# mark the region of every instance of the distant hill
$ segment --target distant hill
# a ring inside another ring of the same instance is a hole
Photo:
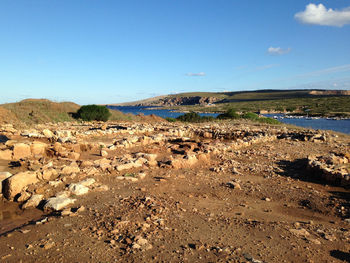
[[[173,94],[161,96],[133,102],[118,104],[114,104],[112,105],[127,106],[172,106],[195,105],[199,105],[203,106],[213,104],[229,103],[234,102],[254,101],[273,100],[287,99],[304,98],[311,98],[331,96],[350,96],[350,91],[344,90],[258,90],[256,91],[221,92],[216,93],[212,92],[197,92]]]
[[[0,124],[8,124],[23,125],[21,124],[29,125],[42,123],[72,121],[76,120],[72,116],[77,112],[80,107],[78,104],[71,102],[55,102],[45,99],[26,99],[19,102],[3,104],[0,105]],[[125,114],[119,111],[110,109],[111,115],[110,120],[144,121],[151,122],[162,121],[162,118],[155,116],[138,116],[130,114]]]
[[[71,115],[77,111],[80,107],[79,105],[72,102],[62,102],[58,103],[45,99],[26,99],[19,102],[11,103],[4,104],[0,105],[0,123],[18,123],[33,124],[40,123],[55,122],[72,121],[73,119]]]

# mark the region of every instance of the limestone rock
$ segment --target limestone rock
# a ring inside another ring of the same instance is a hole
[[[78,183],[80,184],[87,187],[95,183],[96,181],[96,180],[92,178],[88,178]]]
[[[91,167],[91,168],[84,169],[84,173],[85,172],[87,176],[91,176],[95,175],[99,172],[95,167]]]
[[[45,180],[50,180],[54,179],[58,177],[58,173],[55,169],[51,168],[49,169],[45,169],[42,173],[42,179]]]
[[[22,191],[16,201],[19,202],[24,202],[28,200],[31,196],[31,194],[26,191]]]
[[[80,172],[80,168],[76,165],[72,164],[69,166],[65,166],[61,171],[62,175],[63,174],[69,175],[74,173],[78,173]]]
[[[53,138],[54,136],[53,132],[52,131],[48,129],[44,129],[42,132],[45,137],[48,138]]]
[[[12,151],[8,149],[6,150],[1,150],[0,153],[0,159],[5,160],[12,160]]]
[[[140,236],[136,236],[134,242],[132,246],[134,249],[138,249],[147,250],[152,249],[152,245],[150,244],[149,244],[148,240],[147,240],[144,238]]]
[[[39,194],[35,194],[37,195],[32,195],[22,207],[24,209],[26,209],[30,207],[37,207],[39,204],[43,199],[43,195]]]
[[[17,143],[14,145],[13,152],[13,159],[18,160],[22,158],[26,158],[31,156],[31,149],[29,145],[24,143]]]
[[[47,145],[47,144],[40,142],[34,142],[30,145],[31,151],[31,153],[34,155],[44,155],[46,151]]]
[[[94,161],[94,165],[97,167],[109,167],[111,163],[111,161],[105,158],[101,158],[103,159],[99,159]]]
[[[90,161],[82,161],[80,165],[81,168],[89,167],[93,166],[93,163]]]
[[[144,156],[142,156],[150,162],[155,161],[157,157],[157,154],[144,154]]]
[[[130,163],[123,164],[116,167],[116,170],[118,171],[129,170],[127,169],[137,168],[142,166],[143,165],[139,163],[129,162]]]
[[[241,187],[239,183],[237,182],[231,181],[227,183],[227,186],[231,188],[241,190]]]
[[[69,152],[67,155],[68,158],[74,160],[78,160],[80,157],[80,153],[74,152]]]
[[[302,228],[300,229],[290,229],[289,231],[295,235],[297,236],[306,237],[310,235],[310,233],[306,230]]]
[[[59,180],[57,181],[49,181],[49,185],[53,187],[57,187],[63,183],[63,182]]]
[[[108,156],[108,152],[104,150],[101,150],[100,152],[100,156],[104,157]]]
[[[21,172],[14,175],[6,179],[3,184],[4,187],[3,192],[4,196],[8,199],[12,199],[19,193],[23,190],[23,188],[29,185],[37,183],[39,181],[35,172],[29,171],[25,171],[27,172]]]
[[[74,203],[77,200],[75,199],[70,198],[62,196],[60,197],[55,197],[49,198],[47,202],[44,206],[44,210],[52,210],[56,211],[61,210],[67,206]]]
[[[68,188],[73,194],[78,195],[83,195],[87,193],[88,193],[89,189],[89,188],[81,184],[80,184],[72,183],[74,184],[70,184]]]

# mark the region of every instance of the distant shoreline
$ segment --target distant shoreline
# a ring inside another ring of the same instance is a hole
[[[259,115],[283,115],[283,118],[308,119],[317,119],[340,120],[350,120],[350,117],[342,117],[322,115],[315,115],[317,116],[309,115],[305,115],[301,114],[291,115],[294,113],[273,112],[267,112]],[[156,109],[161,110],[166,110],[171,112],[182,113],[186,113],[193,112],[207,114],[220,114],[225,112],[223,111],[213,111],[207,112],[209,111],[195,110],[175,109],[167,107],[161,106],[143,106],[123,105],[108,105],[106,106],[117,107],[133,107],[137,108],[138,107],[143,109],[144,110],[152,110]]]

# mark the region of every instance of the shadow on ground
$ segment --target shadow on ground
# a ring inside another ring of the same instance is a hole
[[[345,262],[350,262],[350,253],[341,251],[339,250],[332,250],[331,252],[330,250],[330,255],[335,258],[341,260]]]
[[[307,170],[307,158],[297,159],[293,161],[282,160],[277,162],[280,169],[277,173],[281,176],[289,177],[295,179],[302,181],[323,185],[330,185],[330,183],[326,181],[321,178],[317,178],[317,174],[316,174],[311,171]],[[330,194],[328,206],[335,209],[337,215],[343,218],[350,218],[350,192],[346,189],[342,190],[340,186],[335,192],[333,187],[333,190],[329,191]],[[317,211],[317,205],[315,208],[314,201],[307,199],[299,201],[299,205]],[[342,206],[345,209],[339,210]]]
[[[297,159],[293,161],[283,160],[278,161],[277,164],[281,170],[276,173],[282,176],[289,177],[294,179],[298,179],[302,181],[315,183],[322,184],[328,184],[327,182],[322,179],[316,177],[314,173],[308,170],[307,169],[307,164],[308,160],[305,158],[301,158],[303,159]]]
[[[9,139],[7,136],[0,134],[0,143],[6,143]]]

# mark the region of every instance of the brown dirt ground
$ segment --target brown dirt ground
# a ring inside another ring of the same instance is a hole
[[[0,207],[0,259],[4,262],[265,262],[350,262],[350,238],[349,223],[344,222],[343,218],[349,218],[350,193],[347,189],[328,185],[318,180],[305,169],[305,158],[311,154],[325,154],[335,149],[332,144],[281,140],[268,143],[258,144],[237,151],[227,152],[194,167],[175,170],[168,168],[136,169],[130,172],[144,171],[147,175],[145,179],[135,182],[117,180],[115,174],[96,176],[98,181],[109,186],[109,191],[101,192],[92,192],[78,199],[74,207],[84,206],[87,210],[66,217],[56,216],[48,216],[48,222],[41,224],[32,223],[40,217],[44,217],[43,212],[37,209],[22,211],[13,203],[3,202]],[[166,149],[161,147],[144,149],[140,147],[127,150],[131,153],[155,151],[166,156]],[[131,247],[137,236],[144,238],[149,242],[143,251]],[[226,183],[235,179],[241,186],[242,190],[229,188]],[[116,151],[109,153],[122,157],[126,151]],[[91,152],[84,156],[88,159],[95,158],[95,153]],[[232,166],[240,173],[232,173]],[[303,230],[298,232],[291,229]]]

